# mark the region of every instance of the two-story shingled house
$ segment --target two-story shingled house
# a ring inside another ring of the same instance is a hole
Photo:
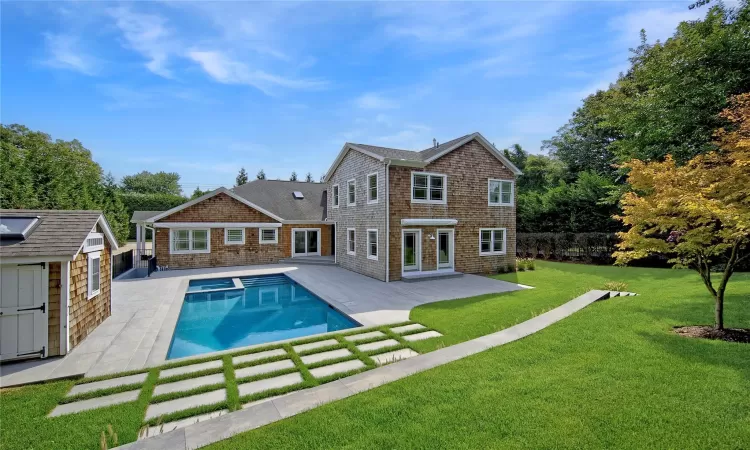
[[[158,264],[171,269],[273,263],[291,258],[316,256],[331,257],[342,267],[383,281],[495,271],[515,263],[516,206],[515,179],[521,172],[478,132],[420,151],[413,151],[346,143],[328,171],[324,183],[315,183],[257,180],[230,190],[221,188],[171,210],[138,217],[137,227],[155,229],[154,250]]]

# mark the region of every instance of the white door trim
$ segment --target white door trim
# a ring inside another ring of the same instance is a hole
[[[291,233],[291,257],[302,256],[321,256],[321,228],[292,228]],[[305,253],[295,253],[295,233],[298,232],[305,231],[305,249],[307,250],[308,246],[307,238],[308,239],[307,231],[317,231],[317,253],[309,253],[306,251]]]
[[[454,252],[455,250],[455,236],[454,229],[437,229],[436,232],[437,236],[436,243],[436,260],[437,270],[454,270],[455,266]],[[449,264],[441,267],[439,258],[440,258],[440,233],[447,233],[450,235],[449,242]]]
[[[421,272],[422,268],[422,253],[421,249],[422,245],[422,229],[402,229],[401,244],[401,270],[402,274],[406,273],[417,272]],[[415,270],[406,271],[404,262],[405,260],[405,233],[415,233],[417,236],[415,240],[416,247],[415,250],[415,258],[417,269]]]

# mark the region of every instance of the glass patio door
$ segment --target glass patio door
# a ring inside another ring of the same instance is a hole
[[[403,230],[402,249],[402,268],[403,272],[415,271],[419,271],[420,269],[421,254],[420,243],[421,232],[418,230]]]
[[[319,242],[319,229],[295,229],[293,232],[293,256],[320,255]]]
[[[453,248],[454,244],[453,239],[453,230],[439,230],[438,233],[437,243],[438,263],[438,269],[448,269],[453,268]]]

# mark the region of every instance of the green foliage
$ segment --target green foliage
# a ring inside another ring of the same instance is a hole
[[[306,182],[313,182],[314,180],[311,172],[308,172],[305,179]]]
[[[541,258],[560,261],[579,261],[589,263],[611,263],[613,259],[612,255],[616,249],[618,239],[614,233],[601,233],[597,232],[583,233],[518,233],[516,243],[517,254],[523,257],[534,258]]]
[[[123,241],[127,238],[129,217],[122,203],[115,194],[117,188],[111,175],[105,176],[100,166],[92,160],[90,151],[77,140],[68,141],[58,140],[53,141],[49,135],[41,132],[32,131],[22,125],[15,124],[7,126],[0,125],[0,207],[12,209],[68,209],[102,210],[118,241]]]
[[[290,176],[289,181],[297,181],[298,179],[298,177],[296,171],[293,171]]]
[[[179,183],[179,174],[173,172],[169,173],[162,171],[156,173],[152,173],[147,171],[143,171],[134,175],[124,176],[122,180],[122,190],[127,193],[148,194],[158,194],[181,195],[181,187]]]
[[[257,173],[256,178],[259,180],[265,180],[266,178],[266,177],[265,173],[263,169],[262,169]]]
[[[165,211],[180,205],[188,200],[181,195],[163,194],[141,194],[135,193],[119,192],[117,197],[124,206],[125,214],[127,218],[126,224],[128,223],[133,212],[138,210],[145,211]],[[135,239],[135,224],[130,224],[129,235],[131,239]]]
[[[244,167],[242,167],[239,172],[236,178],[235,186],[239,186],[247,183],[248,181],[248,175]]]
[[[201,190],[199,186],[196,186],[196,187],[191,195],[190,200],[195,199],[202,196],[206,194],[211,191],[205,190]]]

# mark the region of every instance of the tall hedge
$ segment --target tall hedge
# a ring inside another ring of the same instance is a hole
[[[170,209],[180,205],[189,199],[179,195],[163,194],[144,194],[120,192],[118,196],[124,205],[128,215],[128,220],[132,217],[133,211],[162,211]],[[129,239],[135,239],[136,235],[135,224],[130,224]]]

